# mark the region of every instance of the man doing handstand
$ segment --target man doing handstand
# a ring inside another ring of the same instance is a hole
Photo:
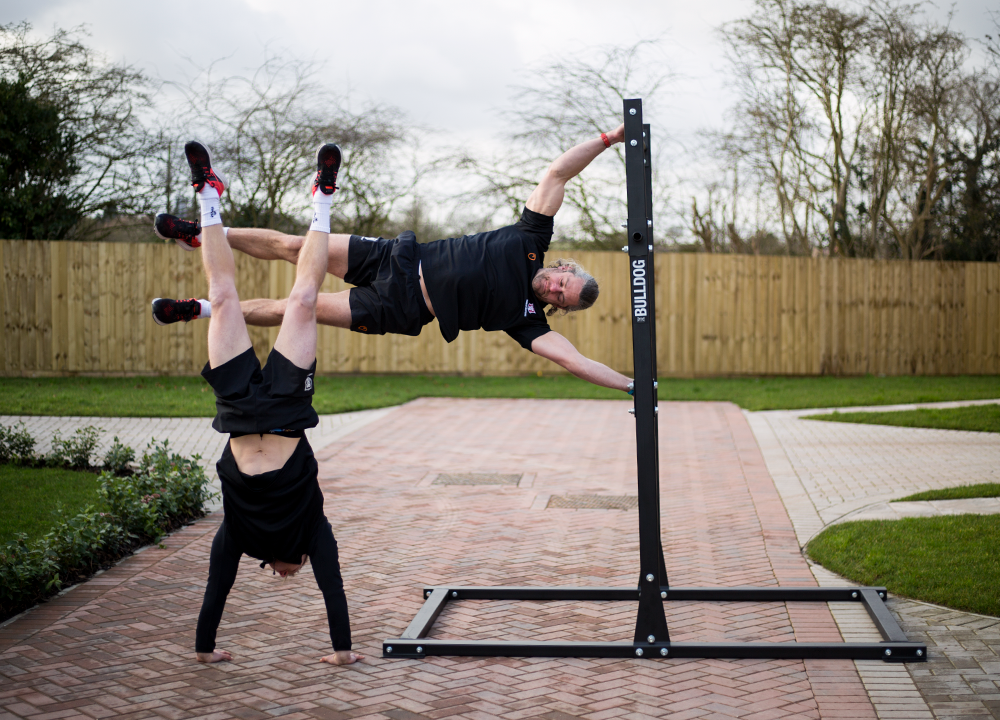
[[[630,391],[631,379],[581,354],[568,339],[549,328],[543,308],[551,306],[547,314],[590,308],[598,296],[598,283],[573,261],[561,260],[546,268],[543,261],[553,233],[553,217],[562,205],[566,183],[590,164],[604,149],[624,140],[624,126],[573,147],[553,162],[529,197],[518,224],[469,236],[419,244],[410,230],[392,240],[331,233],[327,271],[357,287],[337,293],[320,293],[316,310],[319,323],[369,334],[397,333],[416,336],[436,315],[444,339],[451,343],[461,330],[504,330],[524,348],[553,361],[575,375],[597,385]],[[259,259],[299,261],[304,239],[271,230],[229,228],[226,235],[231,246]],[[153,304],[154,319],[161,324],[194,319],[212,313],[206,301],[157,299]],[[190,250],[200,246],[200,226],[168,215],[158,215],[154,226],[157,235]],[[242,313],[249,325],[272,326],[280,324],[288,306],[284,300],[257,299],[241,302]]]
[[[224,518],[211,546],[208,582],[197,624],[195,649],[198,662],[230,661],[230,652],[216,649],[216,633],[243,554],[262,560],[283,577],[295,574],[309,558],[324,598],[334,652],[320,659],[338,665],[355,663],[363,657],[352,651],[348,609],[339,566],[337,543],[323,509],[323,495],[318,484],[318,465],[303,430],[316,426],[319,418],[312,406],[317,344],[316,297],[327,272],[329,213],[341,151],[334,145],[322,145],[317,154],[318,171],[313,188],[314,220],[299,252],[296,277],[274,346],[262,371],[253,349],[241,311],[235,283],[235,262],[219,219],[219,198],[225,182],[213,171],[208,148],[195,140],[184,146],[202,211],[202,258],[209,285],[209,297],[213,311],[208,330],[208,361],[202,373],[216,394],[217,414],[212,427],[231,436],[216,467],[222,487]]]

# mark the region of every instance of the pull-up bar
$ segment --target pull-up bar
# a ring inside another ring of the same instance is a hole
[[[401,637],[383,641],[383,657],[422,658],[428,656],[607,657],[684,658],[880,659],[889,662],[917,662],[926,660],[926,644],[909,641],[885,605],[886,587],[735,587],[679,588],[669,586],[660,535],[660,513],[653,233],[651,182],[650,126],[642,124],[642,104],[640,99],[624,100],[628,224],[628,247],[632,309],[640,553],[640,575],[637,587],[613,588],[577,587],[489,587],[445,586],[423,588],[424,604]],[[862,603],[884,639],[879,643],[818,642],[670,642],[663,602],[673,601],[708,601],[781,602],[797,601]],[[634,636],[631,642],[491,641],[434,640],[427,637],[434,623],[448,602],[472,599],[487,600],[639,601]]]

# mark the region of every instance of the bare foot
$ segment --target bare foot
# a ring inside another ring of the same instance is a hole
[[[337,665],[348,665],[365,659],[364,655],[351,651],[336,651],[335,653],[321,658],[321,662]]]
[[[207,663],[212,663],[228,661],[232,661],[232,655],[230,652],[222,650],[216,650],[211,653],[196,653],[196,658],[198,662]]]

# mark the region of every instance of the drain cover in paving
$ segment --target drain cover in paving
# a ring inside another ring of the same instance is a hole
[[[459,474],[439,474],[432,484],[437,485],[503,485],[516,486],[523,475],[519,474],[479,473],[461,473]]]
[[[546,508],[587,509],[629,510],[637,508],[638,502],[638,496],[576,495],[552,495],[549,500]]]

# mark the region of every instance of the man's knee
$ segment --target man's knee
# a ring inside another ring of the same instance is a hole
[[[281,236],[280,242],[283,248],[287,259],[292,263],[297,264],[299,254],[304,243],[305,237],[289,235],[286,234]]]
[[[240,302],[235,285],[231,283],[215,283],[210,286],[208,299],[214,310],[218,311],[224,308],[234,305],[238,306]]]
[[[305,312],[311,314],[315,313],[319,293],[317,288],[309,286],[303,287],[298,286],[294,288],[285,302],[286,309],[298,313]]]

